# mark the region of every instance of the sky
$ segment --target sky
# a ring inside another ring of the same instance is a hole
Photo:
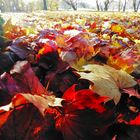
[[[83,2],[87,3],[91,6],[96,6],[96,0],[78,0],[79,2]],[[23,0],[25,4],[27,4],[32,1],[34,1],[34,2],[38,0]],[[99,0],[99,2],[103,2],[105,0]],[[113,0],[117,2],[119,0]],[[124,2],[124,0],[120,0],[123,2]]]
[[[85,2],[93,6],[96,5],[96,1],[94,0],[80,0],[84,2],[87,1]]]
[[[95,0],[78,0],[81,1],[94,5],[95,4]],[[27,4],[32,1],[37,1],[35,0],[23,0],[25,4],[26,3]],[[102,1],[103,1],[104,0],[102,0]]]
[[[96,0],[80,0],[78,1],[82,1],[92,5],[96,5]],[[106,0],[104,0],[99,0],[99,2],[102,2]],[[123,2],[125,0],[120,0]],[[115,0],[113,1],[117,1],[119,0]]]

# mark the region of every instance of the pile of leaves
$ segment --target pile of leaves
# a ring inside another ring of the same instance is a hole
[[[77,15],[61,16],[56,19],[48,17],[43,19],[41,15],[42,20],[47,21],[46,25],[42,25],[43,30],[34,26],[32,20],[37,22],[37,18],[28,16],[28,19],[23,21],[27,25],[32,22],[35,32],[30,27],[15,25],[9,20],[2,26],[4,31],[3,36],[5,40],[1,43],[0,62],[0,140],[7,140],[81,140],[139,140],[140,124],[140,43],[139,32],[140,32],[138,16],[116,15],[113,19],[114,14],[105,17],[99,14],[91,15],[75,14]]]

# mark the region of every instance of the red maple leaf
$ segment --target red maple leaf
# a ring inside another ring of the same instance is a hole
[[[63,96],[65,100],[62,108],[57,109],[57,112],[55,116],[56,124],[56,128],[60,130],[63,134],[64,140],[74,140],[78,139],[85,140],[99,139],[97,140],[103,139],[103,137],[107,137],[105,133],[107,129],[112,122],[113,113],[112,109],[108,111],[103,104],[104,104],[104,101],[105,97],[101,97],[92,91],[88,89],[81,90],[77,91],[75,91],[75,86],[77,85],[74,85],[66,91]]]

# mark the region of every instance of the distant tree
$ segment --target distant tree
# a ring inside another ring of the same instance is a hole
[[[77,0],[63,0],[67,5],[71,6],[73,10],[77,10]]]
[[[108,11],[110,4],[114,1],[112,0],[105,0],[104,3],[104,11]]]
[[[140,0],[133,0],[133,6],[134,12],[137,12],[139,8],[140,4]]]
[[[99,0],[96,0],[96,3],[97,11],[100,11]]]
[[[123,12],[125,12],[126,8],[127,1],[125,0],[124,1],[123,8]]]
[[[110,4],[115,0],[106,0],[102,1],[100,0],[96,0],[96,3],[97,11],[108,11]]]
[[[43,0],[43,10],[47,10],[47,4],[46,0]]]

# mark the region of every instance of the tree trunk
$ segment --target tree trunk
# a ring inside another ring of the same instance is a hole
[[[104,3],[104,11],[107,11],[109,6],[109,0],[106,0]]]
[[[123,7],[123,12],[125,12],[126,8],[126,0],[125,1]]]
[[[77,0],[74,1],[74,2],[71,0],[70,0],[71,4],[71,8],[72,6],[73,10],[77,10]]]
[[[140,3],[140,0],[139,0],[137,6],[137,10],[136,13],[139,9]]]
[[[104,11],[108,11],[110,4],[114,1],[112,0],[107,0],[105,1],[104,2]]]
[[[119,0],[118,6],[118,10],[120,13],[121,9],[121,0]]]
[[[72,4],[71,7],[72,5],[73,10],[75,10],[76,12],[77,8],[76,6]]]
[[[99,3],[98,0],[96,0],[96,2],[97,10],[100,11]]]
[[[78,4],[77,0],[64,0],[64,1],[67,5],[72,6],[70,7],[74,10],[77,10],[77,2]]]
[[[139,8],[140,4],[140,0],[138,2],[138,4],[136,0],[133,0],[133,4],[134,12],[137,12]]]
[[[47,10],[47,4],[46,0],[43,0],[43,10]]]

